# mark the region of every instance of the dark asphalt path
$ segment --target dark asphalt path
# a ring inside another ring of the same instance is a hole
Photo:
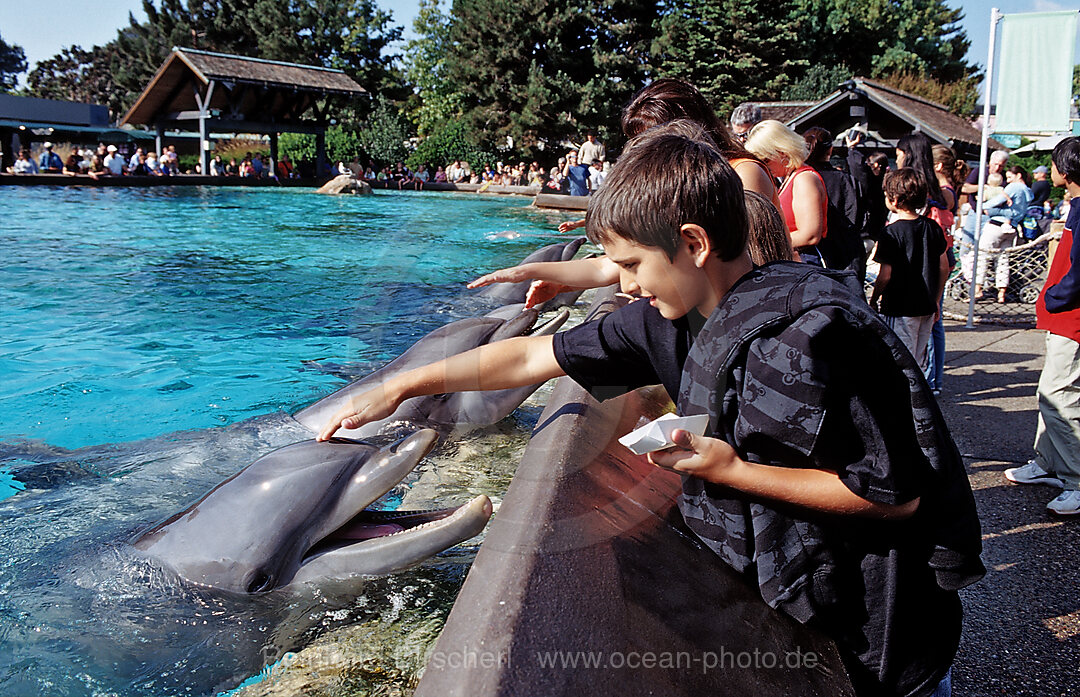
[[[1000,327],[965,328],[962,322],[947,322],[946,379],[940,403],[967,466],[983,529],[984,549],[983,560],[989,570],[986,578],[962,592],[965,609],[964,637],[954,667],[954,694],[958,697],[1080,695],[1080,517],[1063,519],[1052,516],[1044,507],[1060,491],[1046,486],[1019,486],[1006,481],[1002,471],[1031,458],[1037,413],[1035,391],[1044,356],[1044,332]]]

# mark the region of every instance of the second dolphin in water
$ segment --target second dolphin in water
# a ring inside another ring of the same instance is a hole
[[[569,313],[564,308],[556,317],[537,328],[532,328],[538,316],[537,310],[520,310],[514,306],[497,310],[486,316],[461,320],[445,325],[423,337],[399,357],[384,367],[347,385],[331,395],[296,413],[294,419],[317,434],[341,407],[354,396],[375,388],[396,375],[468,350],[504,339],[525,335],[537,336],[554,334],[568,319]],[[461,426],[477,426],[494,424],[507,416],[540,386],[531,385],[512,389],[481,392],[465,392],[412,398],[403,402],[393,414],[385,419],[368,423],[357,429],[339,429],[339,435],[354,438],[368,438],[379,434],[384,427],[400,422],[449,430]]]

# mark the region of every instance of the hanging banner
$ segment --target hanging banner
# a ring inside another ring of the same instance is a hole
[[[1075,11],[1014,14],[1002,15],[1000,29],[1001,35],[995,130],[999,132],[1021,133],[1066,131],[1070,129],[1070,110],[1072,94],[1072,75],[1079,13]]]

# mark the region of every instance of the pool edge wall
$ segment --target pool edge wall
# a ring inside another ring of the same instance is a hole
[[[572,380],[563,377],[557,384],[431,655],[415,694],[419,697],[611,694],[700,695],[849,695],[853,693],[836,651],[830,640],[766,606],[755,589],[695,539],[683,524],[675,502],[680,488],[679,476],[656,468],[616,443],[619,436],[671,407],[662,388],[644,388],[599,404]]]

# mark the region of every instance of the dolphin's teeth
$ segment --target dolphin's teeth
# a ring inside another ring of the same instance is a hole
[[[448,523],[456,518],[464,517],[467,507],[463,505],[451,515],[441,519],[432,521],[398,531],[385,536],[379,539],[407,533],[428,528],[438,527],[439,525]]]

